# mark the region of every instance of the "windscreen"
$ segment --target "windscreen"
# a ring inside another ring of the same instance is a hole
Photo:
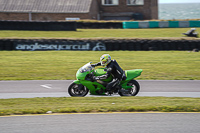
[[[93,68],[90,63],[88,63],[79,69],[81,73],[87,72],[88,71],[92,71],[93,69]]]

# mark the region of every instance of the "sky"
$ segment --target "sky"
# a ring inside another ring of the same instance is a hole
[[[200,3],[200,0],[159,0],[159,3]]]

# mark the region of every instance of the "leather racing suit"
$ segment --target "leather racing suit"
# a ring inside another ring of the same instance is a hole
[[[111,74],[113,76],[113,80],[106,85],[106,90],[110,92],[110,91],[114,91],[115,87],[119,84],[123,77],[124,73],[123,69],[122,69],[116,61],[117,60],[111,60],[111,61],[108,65],[107,64],[105,68],[107,69],[107,73],[103,75],[95,77],[96,80],[101,79],[99,80],[103,79],[107,79]],[[92,65],[93,67],[98,66],[102,65],[101,64],[100,61],[99,63],[93,64]]]

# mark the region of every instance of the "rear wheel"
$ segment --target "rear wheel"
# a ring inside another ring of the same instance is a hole
[[[128,82],[127,85],[128,86],[132,86],[132,88],[126,90],[122,88],[119,92],[118,94],[121,96],[136,96],[138,93],[140,89],[140,87],[139,83],[135,80],[132,80]]]
[[[70,96],[77,97],[83,97],[87,95],[89,91],[86,87],[81,84],[72,83],[68,88],[68,92]]]

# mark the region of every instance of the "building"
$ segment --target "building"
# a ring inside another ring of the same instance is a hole
[[[83,19],[104,20],[136,20],[140,19],[141,20],[145,20],[158,19],[158,0],[0,0],[0,20],[23,20],[28,21],[26,20],[33,21],[52,21],[73,20]]]

